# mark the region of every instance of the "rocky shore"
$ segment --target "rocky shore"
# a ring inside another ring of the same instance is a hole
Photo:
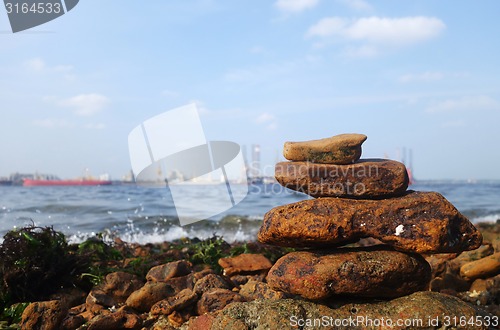
[[[400,260],[401,255],[372,239],[363,239],[347,247],[348,253],[342,257],[345,261],[356,256],[356,252],[369,246],[374,250],[395,255],[397,263],[384,262],[381,269],[357,270],[363,272],[371,271],[378,281],[369,285],[357,278],[339,275],[328,272],[342,260],[333,260],[322,267],[321,253],[316,266],[317,286],[304,291],[315,295],[302,297],[300,287],[297,293],[287,293],[270,287],[286,283],[269,278],[269,270],[288,261],[279,259],[284,255],[289,258],[298,253],[314,255],[316,250],[305,252],[295,252],[291,249],[273,247],[256,242],[230,245],[216,237],[206,241],[190,241],[145,245],[129,244],[116,239],[113,244],[105,244],[99,240],[88,241],[79,246],[71,245],[67,247],[69,255],[85,256],[88,251],[94,256],[86,272],[72,274],[70,270],[45,284],[44,279],[32,280],[37,285],[45,285],[45,293],[39,292],[26,299],[4,306],[0,329],[243,329],[322,329],[333,328],[356,329],[389,329],[383,326],[369,327],[370,323],[391,319],[412,320],[422,319],[425,325],[439,319],[439,325],[395,327],[391,329],[440,329],[446,324],[464,325],[450,328],[473,329],[494,329],[500,313],[500,270],[498,266],[500,251],[500,221],[494,224],[478,224],[477,227],[484,237],[482,245],[477,249],[460,253],[430,254],[421,259],[416,255],[410,255],[408,260]],[[358,318],[367,324],[335,326],[335,322]],[[332,295],[322,283],[335,283],[344,294]],[[399,275],[387,281],[387,286],[381,289],[379,281],[384,281],[384,275],[392,272],[392,266]],[[344,293],[362,292],[365,297],[352,297]],[[479,320],[490,320],[490,326],[477,326]],[[430,266],[430,279],[419,272],[427,273],[425,262]],[[5,291],[6,269],[2,268],[3,287]],[[371,298],[385,292],[389,293],[385,298]],[[375,256],[383,260],[392,260],[382,254]],[[288,265],[289,269],[302,269],[297,265]],[[396,266],[407,263],[410,268]],[[341,258],[334,254],[331,259]]]
[[[477,249],[468,252],[425,255],[422,259],[416,254],[406,257],[372,239],[363,239],[345,248],[347,253],[326,255],[332,260],[324,260],[318,251],[295,252],[291,249],[271,247],[257,242],[231,245],[216,237],[206,241],[191,241],[146,245],[128,244],[117,239],[110,246],[97,239],[80,246],[80,250],[88,249],[96,256],[88,269],[91,273],[75,274],[73,284],[68,282],[69,273],[50,283],[45,295],[31,296],[28,304],[15,303],[4,307],[0,329],[200,329],[389,329],[387,322],[402,320],[408,322],[422,320],[423,325],[414,324],[391,329],[442,329],[446,323],[460,329],[494,329],[500,313],[500,270],[497,265],[500,252],[500,220],[495,224],[481,224],[477,225],[484,238],[483,244]],[[374,257],[383,260],[380,269],[348,269],[345,274],[330,272],[344,262],[363,257],[355,254],[367,248],[378,253]],[[316,287],[303,288],[294,281],[282,291],[273,287],[285,285],[292,269],[302,270],[303,278],[315,274]],[[304,262],[294,256],[298,254],[316,258],[315,271],[308,273],[302,264],[288,264],[287,269],[279,266],[288,262],[280,258],[284,256],[296,263]],[[270,268],[283,269],[283,282],[269,276]],[[377,280],[367,283],[352,274],[356,271]],[[68,246],[70,254],[77,253],[79,246]],[[392,278],[386,276],[394,272],[399,274]],[[332,296],[328,286],[338,293]],[[477,326],[482,319],[484,326]],[[349,324],[355,318],[358,322]]]
[[[97,237],[78,245],[68,245],[63,235],[48,228],[27,227],[7,234],[0,248],[0,329],[144,329],[148,330],[265,329],[498,329],[500,321],[500,219],[495,223],[474,225],[439,193],[407,191],[408,178],[403,164],[388,160],[361,160],[361,145],[368,137],[358,134],[345,134],[327,139],[285,144],[284,153],[289,162],[277,163],[276,176],[282,185],[307,193],[316,198],[273,208],[265,216],[256,242],[229,244],[217,235],[208,240],[188,240],[142,245],[126,243],[117,238],[111,244]]]

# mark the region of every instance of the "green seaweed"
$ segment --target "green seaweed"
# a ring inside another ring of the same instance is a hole
[[[88,265],[85,260],[75,255],[68,246],[64,234],[56,231],[51,227],[37,227],[33,225],[16,230],[10,231],[4,236],[4,240],[0,247],[0,276],[2,280],[0,287],[0,307],[5,307],[17,302],[31,301],[47,297],[60,288],[73,286],[77,277],[75,275],[81,273]]]
[[[22,314],[26,308],[26,307],[30,304],[26,302],[22,303],[17,303],[10,306],[8,308],[4,308],[0,315],[0,321],[5,323],[3,324],[8,325],[20,323],[21,321]],[[0,329],[10,329],[7,327],[2,328],[0,325]]]
[[[192,253],[190,261],[194,264],[200,264],[200,263],[209,265],[215,272],[221,273],[222,269],[218,262],[219,259],[228,256],[230,246],[221,236],[214,235],[213,237],[199,242],[191,245],[190,249]]]

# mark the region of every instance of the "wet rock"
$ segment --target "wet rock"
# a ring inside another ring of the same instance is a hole
[[[248,281],[246,284],[242,285],[239,291],[240,295],[245,298],[246,301],[251,301],[257,299],[283,299],[287,296],[283,292],[274,290],[266,283],[257,281]]]
[[[177,328],[173,326],[168,317],[162,316],[159,317],[159,318],[155,320],[151,326],[149,328],[145,327],[146,329],[155,330],[176,330]]]
[[[367,198],[377,198],[401,195],[407,190],[409,180],[405,165],[397,161],[378,159],[365,159],[349,165],[320,164],[308,162],[281,162],[276,164],[275,169],[275,176],[278,182],[285,187],[294,190],[307,194],[314,197],[344,197]]]
[[[492,247],[493,247],[495,252],[500,252],[500,237],[495,239],[492,242]]]
[[[208,267],[199,271],[193,272],[193,276],[195,281],[197,281],[206,276],[210,274],[216,274],[213,269],[212,269]]]
[[[223,258],[219,259],[218,263],[224,270],[224,275],[229,276],[237,274],[247,273],[261,271],[267,271],[272,267],[272,263],[264,256],[260,254],[241,254],[235,257]]]
[[[283,154],[286,159],[296,161],[309,161],[317,163],[334,164],[348,164],[358,160],[361,155],[361,146],[367,137],[361,134],[342,134],[331,137],[318,140],[314,140],[302,142],[285,142],[284,147]]]
[[[267,271],[261,273],[253,275],[234,275],[229,278],[231,282],[235,287],[239,287],[245,284],[250,281],[255,281],[262,282],[264,281],[266,276],[267,276]]]
[[[172,296],[185,289],[193,289],[194,283],[194,279],[193,274],[187,274],[189,275],[169,279],[164,282],[148,282],[138,290],[133,292],[126,301],[126,305],[142,312],[148,312],[154,304],[161,300]]]
[[[186,321],[179,312],[175,311],[172,312],[172,313],[167,316],[167,318],[170,324],[172,324],[175,328],[179,327]]]
[[[177,277],[184,276],[190,273],[192,265],[189,261],[183,260],[172,262],[154,267],[150,269],[146,276],[147,281],[160,282],[164,282],[172,278]]]
[[[68,318],[73,316],[77,316],[83,318],[86,322],[93,318],[96,315],[91,311],[86,310],[86,303],[73,307],[68,310]],[[70,323],[73,321],[67,321]],[[101,309],[103,308],[101,305]]]
[[[350,312],[355,316],[359,316],[363,317],[367,320],[381,319],[383,318],[395,320],[399,319],[404,320],[409,320],[414,323],[410,326],[399,328],[408,329],[416,329],[443,328],[445,321],[444,316],[449,316],[452,318],[459,315],[467,320],[472,319],[477,320],[487,315],[487,313],[472,307],[455,297],[427,291],[428,292],[418,292],[411,295],[385,302],[370,304],[348,304],[341,307],[338,311],[344,315]],[[488,327],[468,324],[462,327],[455,327],[462,329],[488,329]],[[380,327],[388,329],[391,327]],[[448,328],[456,328],[452,326]]]
[[[242,329],[302,329],[306,330],[319,329],[438,329],[443,328],[444,316],[451,316],[460,315],[466,319],[484,317],[485,313],[479,311],[457,298],[432,292],[418,292],[411,295],[384,302],[361,304],[347,304],[337,309],[331,309],[323,305],[305,301],[288,299],[278,300],[257,300],[250,302],[232,304],[212,317],[206,316],[210,321],[205,323],[205,329],[217,330],[230,329],[226,325],[236,321],[245,325]],[[459,329],[489,329],[485,326],[466,325]],[[408,326],[396,327],[397,319],[412,323]],[[385,326],[375,326],[373,322],[380,322],[385,319]],[[386,325],[393,320],[392,328]],[[200,328],[187,328],[191,329],[202,329]]]
[[[248,329],[246,325],[242,320],[236,319],[222,315],[214,320],[213,323],[212,327],[216,329],[246,330]],[[274,328],[269,328],[272,329]]]
[[[460,268],[465,264],[485,257],[490,255],[494,253],[493,247],[489,244],[483,244],[478,248],[474,250],[469,251],[465,251],[461,253],[455,258],[447,263],[447,267],[450,272],[459,273]]]
[[[459,293],[458,297],[465,301],[469,302],[476,305],[484,306],[488,305],[499,306],[500,302],[500,275],[495,275],[497,276],[485,279],[476,279],[470,287],[469,291]],[[500,311],[493,310],[492,313],[494,313],[500,317]]]
[[[131,294],[126,301],[126,305],[138,311],[142,312],[146,312],[150,310],[153,305],[159,301],[168,297],[177,294],[173,287],[167,283],[161,282],[147,282],[143,287],[136,291]]]
[[[212,328],[212,324],[215,318],[215,317],[209,314],[204,314],[192,319],[189,322],[187,329],[190,330],[207,330]]]
[[[500,252],[494,254],[472,262],[464,264],[460,269],[460,275],[465,278],[470,279],[483,278],[493,276],[500,273]]]
[[[87,330],[110,330],[133,329],[142,329],[142,319],[136,314],[122,309],[108,315],[98,316],[92,320]]]
[[[482,237],[479,231],[450,203],[440,193],[408,191],[404,196],[380,200],[359,200],[340,198],[323,198],[306,200],[274,208],[266,213],[263,224],[258,234],[259,241],[263,243],[294,247],[308,247],[344,244],[363,237],[373,237],[393,246],[399,250],[423,253],[437,253],[458,252],[475,249],[481,245]]]
[[[93,288],[87,296],[86,301],[87,310],[98,310],[100,309],[98,305],[106,307],[118,306],[124,304],[131,293],[141,288],[144,283],[135,275],[124,272],[116,272],[107,274],[103,283]]]
[[[72,330],[77,329],[81,326],[87,322],[87,321],[83,316],[79,315],[70,315],[63,320],[61,325],[61,329],[66,330]]]
[[[46,301],[30,303],[23,312],[20,325],[22,330],[56,330],[60,329],[61,324],[67,312],[67,308],[58,300],[53,300],[49,301]]]
[[[440,275],[442,276],[435,277],[431,280],[430,285],[430,289],[433,291],[445,293],[451,290],[455,292],[459,292],[468,290],[470,286],[470,283],[462,278],[456,274],[447,272]]]
[[[491,299],[491,296],[489,292],[485,291],[481,292],[475,291],[472,292],[468,291],[467,292],[463,292],[457,293],[457,297],[466,302],[468,302],[477,306],[484,306],[490,303]]]
[[[197,304],[197,313],[200,315],[217,311],[222,309],[229,304],[233,302],[240,302],[245,301],[243,297],[239,294],[235,292],[225,289],[213,289],[203,293],[203,294]]]
[[[500,274],[493,277],[485,279],[478,279],[473,282],[470,289],[472,291],[489,291],[493,289],[499,291],[500,291]]]
[[[152,315],[167,315],[180,310],[196,302],[198,298],[198,295],[190,289],[184,289],[177,294],[171,297],[162,300],[153,305],[150,311]]]
[[[209,274],[196,281],[196,282],[194,286],[194,292],[199,295],[201,295],[208,290],[216,288],[231,289],[231,285],[222,277],[218,275],[214,274]]]
[[[192,290],[194,287],[195,280],[193,274],[189,274],[184,276],[172,278],[164,282],[166,283],[173,289],[175,293],[177,293],[187,288]]]
[[[446,272],[448,263],[450,260],[454,260],[455,257],[456,259],[457,254],[455,253],[445,253],[443,254],[436,254],[428,255],[424,256],[426,260],[429,264],[431,267],[432,273],[432,277],[440,276],[442,274]]]
[[[278,260],[268,273],[267,280],[269,286],[273,289],[299,295],[307,299],[316,300],[324,299],[334,295],[353,295],[363,297],[392,298],[410,294],[416,291],[425,289],[430,280],[431,272],[430,266],[420,255],[403,253],[384,247],[375,247],[371,248],[346,248],[338,249],[329,253],[301,251],[289,253]]]
[[[64,288],[53,294],[49,296],[49,300],[59,300],[62,304],[68,308],[82,304],[85,300],[87,295],[85,291],[75,287],[71,288]]]
[[[123,272],[114,272],[106,275],[104,282],[101,287],[104,292],[111,295],[115,302],[119,304],[124,303],[130,294],[135,291],[142,287],[144,283],[140,280],[138,276],[129,273]]]
[[[116,301],[109,295],[100,289],[96,288],[93,288],[89,293],[86,299],[86,305],[88,310],[92,310],[96,309],[93,305],[98,305],[104,307],[111,307],[116,305]]]

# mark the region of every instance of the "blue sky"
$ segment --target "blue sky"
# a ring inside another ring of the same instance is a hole
[[[388,157],[398,160],[402,148],[412,149],[414,173],[420,179],[499,179],[500,103],[500,40],[499,1],[459,1],[280,0],[276,1],[192,0],[108,1],[82,0],[73,10],[58,19],[24,32],[12,34],[4,8],[0,8],[0,177],[16,171],[54,173],[67,178],[80,176],[87,167],[95,175],[106,172],[117,179],[130,170],[127,142],[128,133],[144,120],[170,109],[192,102],[198,103],[206,136],[210,140],[227,140],[247,145],[261,144],[263,163],[272,166],[285,141],[316,139],[347,132],[366,133],[363,157]]]

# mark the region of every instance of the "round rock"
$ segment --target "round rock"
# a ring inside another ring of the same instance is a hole
[[[329,253],[303,251],[289,253],[278,260],[268,273],[267,282],[272,289],[298,295],[311,300],[319,300],[327,298],[333,295],[350,295],[362,297],[393,298],[407,295],[426,288],[431,278],[431,268],[422,256],[395,251],[385,246],[368,248],[346,248],[338,249]]]

